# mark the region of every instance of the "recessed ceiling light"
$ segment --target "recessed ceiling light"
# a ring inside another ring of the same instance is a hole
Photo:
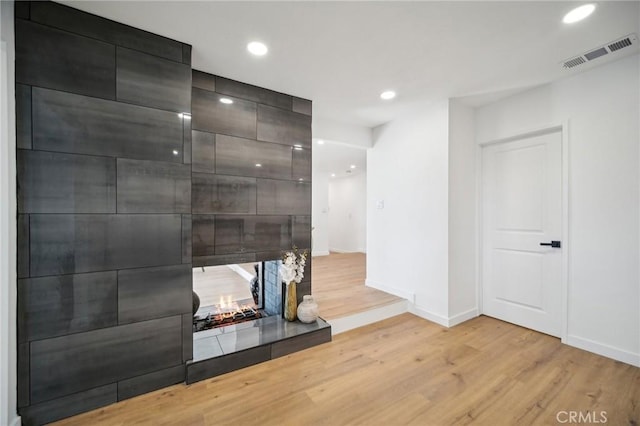
[[[247,46],[247,50],[254,55],[258,56],[262,56],[266,54],[268,50],[267,46],[263,43],[255,41],[254,42],[250,42]]]
[[[174,153],[172,154],[176,156],[180,153],[178,152],[180,151],[176,150],[171,151]]]
[[[228,98],[220,98],[219,101],[224,104],[232,104],[233,102],[234,101]]]
[[[323,145],[325,143],[323,139],[322,141],[321,139],[316,142],[320,145]]]
[[[393,99],[396,95],[397,94],[393,91],[386,91],[380,94],[380,98],[384,100],[388,100]]]
[[[356,165],[352,165],[354,164],[350,165],[351,170],[352,169],[355,169],[356,167]]]
[[[255,167],[261,167],[263,166],[259,163],[257,163],[256,162]]]
[[[333,173],[332,172],[331,177],[335,177],[336,175],[337,174]]]
[[[563,23],[569,24],[577,22],[582,20],[592,14],[596,7],[595,4],[587,4],[578,7],[572,10],[565,15],[563,19]]]

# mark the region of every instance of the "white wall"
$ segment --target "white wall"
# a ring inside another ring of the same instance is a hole
[[[314,139],[322,139],[341,143],[362,148],[370,148],[372,145],[372,133],[371,129],[366,127],[343,123],[338,122],[320,117],[313,117],[312,124],[312,133]]]
[[[569,252],[568,332],[567,343],[629,363],[640,365],[640,172],[640,118],[639,55],[634,55],[569,78],[529,91],[478,109],[476,116],[477,141],[482,142],[510,136],[547,125],[568,122],[569,145],[569,241],[562,243]]]
[[[312,171],[312,227],[314,228],[312,232],[312,256],[329,255],[329,245],[328,208],[329,204],[328,193],[328,177],[326,173],[320,173],[314,168]]]
[[[16,297],[16,219],[15,144],[15,91],[14,56],[15,58],[13,16],[14,4],[10,1],[0,1],[0,8],[2,65],[0,72],[0,240],[0,425],[13,425],[21,423],[16,411],[17,402],[16,387]]]
[[[476,214],[476,156],[475,133],[475,110],[455,100],[449,100],[449,107],[449,217],[448,229],[449,237],[449,262],[448,266],[449,282],[449,316],[451,325],[478,315],[477,299],[476,266],[477,255]]]
[[[413,114],[375,128],[373,134],[374,146],[367,153],[367,285],[404,297],[415,304],[412,309],[423,316],[440,322],[448,320],[448,103],[446,100]],[[378,209],[378,202],[384,202],[384,208]]]
[[[329,199],[329,245],[330,251],[341,252],[366,252],[366,173],[360,173],[354,176],[330,179],[328,195]]]

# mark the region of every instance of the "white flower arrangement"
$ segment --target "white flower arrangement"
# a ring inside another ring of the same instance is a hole
[[[294,247],[292,251],[287,252],[284,254],[282,264],[279,271],[283,282],[288,283],[295,281],[296,283],[300,283],[304,276],[304,268],[306,263],[307,253],[306,249],[303,253],[299,254],[297,247]]]

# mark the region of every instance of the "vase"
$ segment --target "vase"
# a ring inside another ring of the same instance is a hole
[[[297,315],[299,320],[304,323],[312,323],[316,321],[319,315],[318,310],[318,306],[314,299],[311,295],[303,295],[303,302],[298,306],[297,311]]]
[[[195,291],[192,291],[192,308],[193,316],[195,316],[199,308],[201,303],[200,299],[198,295]]]
[[[284,313],[284,318],[289,321],[295,321],[297,316],[297,305],[296,284],[295,280],[290,282],[286,284],[286,291]]]

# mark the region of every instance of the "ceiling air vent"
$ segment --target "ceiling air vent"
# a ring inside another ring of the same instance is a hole
[[[575,57],[566,60],[562,62],[563,68],[570,69],[585,63],[607,55],[611,53],[616,52],[634,45],[638,43],[637,37],[635,34],[631,34],[619,39],[598,47]]]

